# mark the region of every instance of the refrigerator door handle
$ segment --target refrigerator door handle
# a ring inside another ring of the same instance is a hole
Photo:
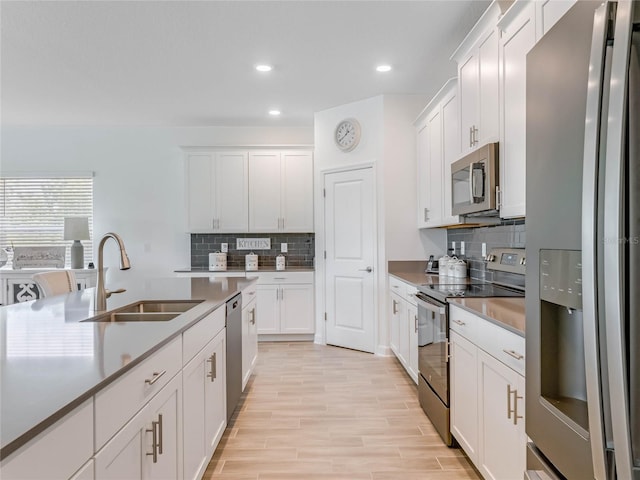
[[[582,207],[582,293],[586,381],[589,429],[595,479],[606,479],[605,438],[605,430],[602,419],[601,376],[598,342],[598,293],[597,284],[598,280],[597,263],[598,214],[599,144],[606,135],[606,116],[601,114],[602,98],[606,98],[607,90],[607,76],[603,74],[606,64],[605,59],[607,36],[609,4],[605,3],[595,11],[590,57],[586,112],[583,170]]]
[[[618,1],[617,6],[611,69],[610,91],[607,114],[608,118],[606,146],[604,210],[604,284],[605,323],[610,406],[617,478],[623,480],[633,478],[633,457],[631,451],[631,437],[630,408],[637,408],[630,401],[628,385],[629,374],[627,356],[625,305],[625,263],[625,243],[628,232],[625,227],[626,221],[622,216],[629,213],[626,207],[625,171],[626,131],[629,54],[633,24],[633,1]]]

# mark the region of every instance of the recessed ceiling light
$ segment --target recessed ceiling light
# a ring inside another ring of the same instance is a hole
[[[260,64],[255,67],[257,71],[262,72],[268,72],[272,70],[272,66],[264,64]]]
[[[388,72],[393,68],[389,65],[380,65],[376,67],[376,71],[381,72]]]
[[[280,115],[282,113],[278,110],[277,110],[273,109],[275,110],[271,110],[267,113],[269,113],[269,115],[276,116]]]

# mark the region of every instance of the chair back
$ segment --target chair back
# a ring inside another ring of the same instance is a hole
[[[78,286],[75,274],[72,270],[59,270],[34,274],[32,278],[36,283],[43,297],[48,297],[50,296],[73,292],[78,290]]]

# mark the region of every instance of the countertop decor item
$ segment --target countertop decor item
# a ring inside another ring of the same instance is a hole
[[[72,269],[82,269],[84,266],[84,248],[80,240],[89,240],[90,238],[88,217],[64,217],[64,240],[73,240],[73,243],[70,248],[70,264]]]
[[[65,264],[65,247],[61,246],[51,246],[47,247],[14,247],[13,265],[13,269],[46,267],[53,268],[64,268]]]
[[[209,271],[227,271],[227,253],[222,252],[214,252],[209,254]]]
[[[246,255],[245,256],[245,270],[248,271],[257,271],[258,269],[258,255],[252,252]]]
[[[284,271],[285,269],[285,256],[283,255],[278,255],[276,258],[276,270],[279,271]]]

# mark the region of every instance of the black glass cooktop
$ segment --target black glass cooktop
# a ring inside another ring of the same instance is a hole
[[[418,286],[418,290],[426,295],[445,301],[446,298],[457,297],[475,298],[484,297],[523,297],[525,292],[518,290],[504,287],[489,283],[482,284],[426,284]]]

